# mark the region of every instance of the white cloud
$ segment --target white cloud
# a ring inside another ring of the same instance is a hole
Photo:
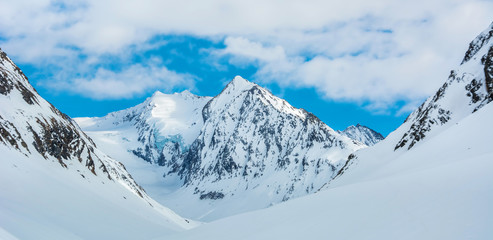
[[[417,11],[420,7],[406,5],[395,8],[391,14],[376,16],[366,16],[359,19],[349,20],[340,24],[329,25],[327,29],[316,31],[291,31],[279,32],[274,36],[243,39],[234,42],[230,37],[225,42],[226,48],[215,52],[227,56],[232,54],[233,64],[255,64],[259,69],[255,81],[276,82],[283,87],[314,87],[324,97],[335,100],[357,102],[362,104],[373,112],[386,112],[394,107],[396,103],[402,101],[407,103],[400,109],[394,110],[398,115],[408,112],[422,100],[435,92],[448,76],[450,70],[457,67],[470,41],[489,24],[489,11],[493,9],[491,3],[476,1],[461,1],[442,5],[425,4],[425,8],[435,9],[435,12]],[[268,58],[263,55],[268,54],[276,57]]]
[[[105,54],[124,55],[129,46],[144,46],[151,37],[162,34],[185,34],[212,39],[224,39],[225,48],[211,52],[217,56],[228,56],[231,64],[240,65],[252,64],[258,67],[257,81],[276,82],[283,86],[315,87],[322,96],[332,99],[357,102],[372,102],[373,109],[388,108],[397,101],[415,102],[429,95],[445,80],[449,71],[459,63],[469,41],[492,21],[493,2],[484,0],[423,0],[409,1],[387,0],[355,0],[337,1],[315,0],[254,0],[246,1],[206,0],[164,1],[158,0],[104,1],[94,0],[80,1],[18,0],[14,1],[0,0],[0,46],[20,61],[36,63],[48,61],[55,64],[59,59],[76,58],[78,54],[86,55],[90,59],[96,59]],[[123,82],[118,77],[104,72],[96,72],[95,78],[81,81],[80,85],[83,89],[88,84],[117,85],[123,83],[136,89],[132,84]],[[114,75],[132,75],[123,71]],[[159,72],[160,68],[146,69]],[[127,95],[115,93],[115,97]],[[146,87],[155,84],[146,82]]]
[[[220,50],[215,54],[224,55],[232,55],[234,61],[234,56],[239,56],[240,58],[235,60],[240,61],[246,58],[247,61],[264,61],[268,62],[277,61],[281,61],[286,58],[285,50],[280,46],[276,46],[269,48],[264,47],[261,43],[251,41],[245,38],[241,37],[227,37],[224,42],[227,48]]]
[[[446,61],[434,52],[421,51],[402,54],[393,52],[384,54],[370,50],[357,55],[345,54],[335,58],[331,58],[322,54],[305,61],[302,57],[296,55],[290,56],[283,54],[272,54],[285,52],[281,46],[264,47],[260,44],[240,39],[239,43],[235,41],[226,41],[226,49],[218,50],[215,54],[233,55],[233,63],[240,64],[247,62],[257,65],[259,70],[255,76],[256,81],[276,82],[283,87],[315,87],[321,95],[329,99],[357,102],[372,102],[370,109],[374,111],[389,108],[397,101],[401,100],[414,102],[431,94],[447,77],[440,71]],[[265,52],[269,56],[276,57],[265,57]]]
[[[131,98],[136,96],[140,96],[150,91],[157,89],[169,91],[178,86],[182,87],[186,86],[190,89],[194,88],[195,77],[191,75],[177,73],[155,63],[145,65],[135,64],[130,66],[120,71],[110,70],[102,67],[98,68],[93,76],[80,77],[72,79],[56,79],[52,81],[45,82],[46,85],[59,91],[69,91],[87,97],[94,99],[116,99]]]

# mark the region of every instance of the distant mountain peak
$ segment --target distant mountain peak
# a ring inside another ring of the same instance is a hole
[[[203,115],[204,121],[208,119],[212,109],[225,108],[230,108],[232,103],[238,104],[238,110],[242,111],[242,104],[248,104],[253,101],[260,100],[257,102],[271,106],[278,111],[299,117],[304,120],[307,116],[314,117],[312,113],[308,114],[304,109],[299,109],[295,108],[285,101],[285,100],[275,96],[268,90],[262,87],[239,76],[236,76],[231,82],[227,84],[220,94],[215,97],[209,102],[206,105],[203,110]],[[235,99],[243,99],[238,101]]]
[[[249,81],[239,75],[235,76],[231,82],[235,84],[251,84],[253,83]]]
[[[245,79],[240,76],[235,76],[226,86],[221,93],[226,92],[224,93],[228,93],[237,94],[238,92],[242,92],[244,91],[249,90],[255,86],[259,86],[258,85]]]
[[[163,95],[165,94],[161,92],[162,91],[156,90],[152,95],[151,97]]]
[[[384,139],[383,135],[375,131],[370,128],[365,126],[358,123],[356,126],[350,126],[346,128],[346,129],[342,131],[337,132],[341,134],[348,137],[353,140],[360,142],[368,146],[372,146]]]
[[[101,129],[132,129],[138,137],[131,149],[127,149],[138,157],[146,161],[160,165],[166,165],[174,156],[178,156],[181,152],[186,150],[199,134],[203,122],[202,117],[202,107],[212,98],[194,95],[190,91],[186,90],[181,92],[172,94],[167,94],[157,91],[142,103],[130,108],[115,112],[110,113],[102,118],[93,118],[89,121],[82,119],[76,119],[85,130],[93,131],[97,131]]]
[[[183,98],[204,98],[201,96],[199,96],[192,93],[188,90],[184,90],[180,92],[176,92],[171,94],[164,93],[158,90],[151,95],[151,97],[150,97],[145,100],[148,101],[152,102],[157,99],[166,98],[174,96],[177,96]]]
[[[198,96],[192,93],[188,90],[182,90],[184,91],[177,93],[173,93],[178,95],[187,96],[198,97]]]

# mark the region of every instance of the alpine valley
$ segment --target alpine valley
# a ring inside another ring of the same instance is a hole
[[[157,92],[143,103],[132,108],[112,113],[102,118],[75,118],[78,123],[104,151],[118,159],[128,166],[135,166],[143,171],[135,175],[153,197],[166,206],[170,206],[181,215],[204,221],[208,221],[243,212],[266,207],[286,200],[315,192],[332,179],[345,163],[351,153],[367,146],[359,141],[351,139],[338,133],[319,120],[316,116],[301,109],[296,109],[283,100],[272,95],[268,90],[237,76],[214,98],[196,96],[187,91],[169,95]],[[149,172],[154,174],[150,182],[145,181],[150,177]],[[360,136],[365,134],[354,134]]]
[[[100,117],[71,119],[38,95],[20,69],[0,50],[0,239],[325,239],[489,239],[493,234],[493,150],[491,138],[493,129],[493,23],[472,41],[460,66],[451,72],[443,85],[406,119],[404,123],[387,137],[359,124],[337,132],[308,111],[296,108],[259,85],[237,76],[225,86],[221,93],[213,97],[196,96],[188,91],[173,94],[155,93],[139,105]]]

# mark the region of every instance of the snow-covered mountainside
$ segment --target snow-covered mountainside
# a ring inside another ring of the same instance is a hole
[[[87,131],[100,131],[117,130],[124,131],[128,141],[135,139],[137,140],[129,149],[132,153],[148,162],[157,164],[161,166],[168,166],[175,163],[182,154],[187,151],[191,144],[197,137],[203,125],[202,114],[203,106],[212,98],[208,97],[200,97],[193,94],[188,91],[168,95],[157,91],[152,96],[142,103],[134,107],[125,110],[114,112],[100,118],[77,118],[76,120],[83,129]]]
[[[493,149],[491,145],[493,114],[493,105],[489,104],[433,137],[428,138],[408,151],[393,152],[395,141],[384,140],[373,147],[364,149],[358,156],[360,162],[339,178],[333,181],[330,187],[317,193],[285,202],[266,209],[241,214],[205,224],[197,228],[171,236],[174,239],[252,239],[256,240],[279,239],[354,239],[381,240],[446,239],[450,240],[475,239],[490,239],[493,234],[493,183],[492,179],[493,161]]]
[[[196,137],[191,145],[185,145],[178,151],[172,152],[164,163],[156,160],[156,154],[151,162],[159,163],[163,168],[152,171],[159,174],[160,184],[139,173],[136,178],[143,176],[143,182],[149,182],[152,196],[185,216],[210,220],[249,210],[261,208],[295,197],[302,196],[316,191],[333,178],[344,164],[351,153],[366,146],[337,133],[313,115],[301,109],[294,108],[285,101],[274,96],[267,90],[240,77],[235,77],[219,95],[211,99],[195,97],[201,103],[196,105],[185,103],[180,109],[188,108],[193,109],[186,120],[198,130],[180,129],[183,134]],[[140,128],[135,122],[149,122],[146,115],[132,113],[150,104],[145,103],[130,109],[110,114],[103,118],[90,118],[76,119],[83,128],[108,152],[124,147],[125,154],[115,152],[125,164],[136,167],[139,172],[146,168],[136,162],[128,152],[141,156],[134,148],[144,135],[149,136],[158,131],[160,126]],[[140,148],[151,148],[159,150],[163,145],[146,142]],[[170,121],[176,121],[172,114],[166,119],[155,117],[165,124]],[[132,120],[137,116],[145,116],[138,121]],[[157,185],[167,186],[159,191]],[[140,134],[130,134],[137,129]],[[202,106],[199,116],[196,112]],[[174,95],[162,95],[168,98]],[[128,121],[127,125],[119,124]]]
[[[493,133],[493,105],[491,101],[491,68],[493,41],[489,40],[493,34],[493,24],[473,41],[459,69],[455,70],[441,89],[408,117],[407,121],[378,144],[354,153],[335,178],[318,193],[289,201],[270,208],[222,219],[173,237],[177,239],[191,239],[202,238],[229,239],[233,234],[235,239],[298,239],[302,238],[317,239],[490,239],[493,234],[493,183],[492,179],[493,165],[493,151],[491,137]]]
[[[40,238],[54,239],[68,237],[92,238],[113,235],[110,231],[117,229],[120,223],[135,223],[140,220],[149,225],[143,229],[149,230],[151,235],[158,232],[162,234],[191,227],[190,223],[150,198],[126,170],[123,164],[114,160],[99,150],[94,143],[78,126],[75,122],[38,95],[20,69],[0,49],[0,154],[2,155],[0,163],[0,227],[14,235],[23,239]],[[130,231],[121,231],[115,234],[127,239],[136,232],[126,236]]]
[[[183,164],[174,170],[184,181],[185,186],[192,187],[200,198],[215,199],[226,197],[250,190],[255,191],[259,189],[271,198],[272,203],[314,192],[334,176],[350,154],[361,147],[349,139],[342,137],[312,114],[300,109],[293,108],[285,101],[274,96],[265,89],[238,76],[231,81],[220,94],[207,103],[203,110],[204,125],[200,134],[184,157]]]
[[[344,135],[356,141],[358,141],[368,146],[372,146],[384,139],[384,137],[379,133],[365,126],[358,124],[355,126],[350,126],[346,128],[346,129],[342,131],[338,131],[339,134]]]
[[[402,148],[410,149],[429,134],[432,129],[437,129],[442,128],[454,123],[476,111],[493,100],[493,23],[475,39],[471,43],[459,68],[452,71],[448,79],[436,93],[435,95],[429,98],[415,111],[407,118],[404,126],[408,129],[402,136],[400,140],[395,147],[396,150]]]

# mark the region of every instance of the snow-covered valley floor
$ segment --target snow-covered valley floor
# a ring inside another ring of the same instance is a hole
[[[393,142],[391,138],[359,154],[355,164],[349,172],[333,182],[328,188],[315,194],[286,202],[269,208],[230,217],[209,223],[189,231],[173,235],[171,239],[344,239],[490,239],[493,235],[493,182],[491,174],[493,170],[493,148],[491,138],[493,134],[493,105],[490,104],[445,130],[436,136],[421,143],[408,152],[390,154],[386,158],[382,153],[389,150]]]

